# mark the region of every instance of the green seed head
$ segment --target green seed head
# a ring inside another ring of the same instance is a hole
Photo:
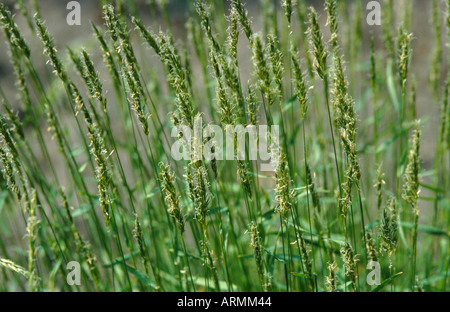
[[[161,180],[163,188],[163,192],[165,193],[165,200],[168,206],[169,212],[175,220],[180,233],[183,233],[185,229],[185,224],[180,205],[178,196],[175,187],[174,181],[174,177],[175,177],[173,172],[167,164],[160,163],[161,175]]]
[[[412,145],[408,157],[408,163],[404,175],[403,197],[417,213],[418,209],[417,204],[419,194],[419,190],[420,156],[420,142],[421,136],[420,123],[419,119],[416,123],[416,129],[412,139]]]
[[[326,76],[328,71],[327,67],[327,63],[328,53],[324,43],[323,36],[318,22],[317,15],[316,11],[311,6],[310,10],[309,21],[309,26],[308,33],[311,51],[315,58],[315,65],[316,71],[318,75],[322,80],[326,80]]]
[[[347,242],[344,247],[341,248],[340,252],[341,252],[344,263],[345,273],[346,277],[349,278],[352,283],[353,287],[353,289],[356,289],[356,281],[358,276],[357,265],[358,259],[358,255],[355,255],[352,246]]]

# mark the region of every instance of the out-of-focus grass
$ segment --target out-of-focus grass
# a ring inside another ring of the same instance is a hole
[[[241,0],[185,3],[187,21],[183,32],[173,25],[173,4],[162,1],[144,3],[129,1],[101,2],[103,20],[93,18],[89,30],[80,30],[83,36],[59,50],[45,21],[46,12],[27,2],[15,17],[1,4],[0,20],[16,82],[16,98],[2,86],[1,96],[3,107],[0,121],[1,165],[0,222],[0,290],[57,291],[446,291],[449,265],[449,219],[450,113],[446,73],[450,24],[448,8],[436,0],[425,7],[433,17],[430,27],[434,40],[411,35],[419,9],[408,2],[382,1],[383,26],[367,27],[364,1],[342,2],[327,0],[322,17],[304,1],[263,1],[249,13]],[[176,125],[193,126],[194,117],[219,125],[280,125],[280,161],[274,174],[259,172],[259,162],[245,160],[227,161],[175,161],[171,155],[171,129]],[[70,287],[65,281],[72,261],[82,264],[82,284]],[[369,261],[381,263],[381,286],[370,286],[366,281]],[[435,50],[430,60],[413,58],[424,41]],[[144,9],[153,17],[161,16],[162,30],[157,25],[147,28]],[[422,71],[430,72],[429,86],[418,84],[414,76],[422,77]],[[424,112],[420,102],[430,93],[434,107]],[[37,34],[39,39],[30,38],[29,33]],[[322,12],[322,1],[315,7]],[[423,129],[439,129],[427,133]]]

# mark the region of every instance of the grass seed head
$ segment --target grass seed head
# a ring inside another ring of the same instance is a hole
[[[336,275],[337,265],[335,261],[332,261],[334,262],[328,264],[328,268],[329,274],[326,278],[327,287],[327,291],[330,292],[338,292],[336,282]]]
[[[23,37],[16,23],[15,22],[11,13],[5,6],[3,3],[0,3],[0,24],[2,27],[10,45],[18,49],[25,57],[29,58],[31,54],[31,51],[29,46]]]
[[[178,228],[181,234],[185,231],[185,225],[184,216],[182,215],[182,211],[180,205],[178,196],[175,187],[174,179],[175,175],[168,165],[162,163],[160,164],[161,174],[161,180],[163,188],[163,192],[165,193],[165,200],[169,208],[169,212],[176,222]]]
[[[318,22],[316,10],[312,7],[310,8],[309,21],[308,36],[311,50],[313,55],[315,59],[315,68],[318,75],[322,80],[326,80],[328,71],[327,64],[328,52],[324,44],[323,35]]]
[[[389,202],[387,207],[383,210],[383,214],[382,219],[380,230],[381,242],[381,250],[388,253],[390,261],[390,267],[392,267],[392,256],[395,252],[397,247],[398,237],[398,220],[396,208],[396,203],[394,198],[391,198]]]
[[[412,145],[408,157],[408,163],[404,175],[403,197],[415,211],[418,209],[417,204],[419,193],[420,184],[419,180],[420,166],[420,140],[421,138],[420,121],[416,121],[416,129],[412,139]]]
[[[345,272],[346,277],[349,278],[352,283],[353,287],[353,289],[356,289],[356,282],[358,274],[357,269],[358,255],[355,255],[352,246],[347,242],[344,247],[342,247],[340,251],[344,262]]]
[[[240,23],[243,28],[244,32],[249,40],[252,41],[253,33],[252,29],[251,28],[251,22],[249,18],[248,19],[248,14],[244,7],[244,6],[241,1],[242,0],[231,0],[231,4],[233,9],[235,10],[238,15]]]
[[[295,204],[295,191],[291,189],[291,179],[289,175],[289,169],[286,154],[282,151],[278,151],[279,155],[279,159],[275,174],[276,178],[275,198],[276,204],[275,211],[279,213],[282,218],[286,219],[293,208]]]

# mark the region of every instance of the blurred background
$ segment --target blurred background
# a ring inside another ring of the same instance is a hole
[[[393,5],[397,22],[403,20],[406,5],[410,5],[410,26],[414,36],[412,62],[410,71],[411,85],[414,80],[417,87],[417,116],[422,119],[422,149],[421,154],[424,172],[431,170],[435,155],[437,138],[439,133],[441,101],[433,96],[430,80],[430,72],[435,44],[433,29],[433,1],[413,0],[396,0]],[[68,26],[66,18],[69,11],[65,8],[70,1],[50,0],[23,0],[29,12],[36,11],[35,4],[39,7],[40,13],[55,41],[60,54],[74,80],[82,82],[69,58],[67,46],[77,53],[83,48],[90,54],[103,80],[106,92],[112,90],[97,41],[93,34],[91,23],[105,31],[101,6],[112,1],[79,0],[81,8],[81,25]],[[374,37],[376,51],[380,60],[384,58],[383,27],[391,27],[392,34],[396,34],[399,24],[391,25],[369,26],[366,21],[368,0],[340,2],[341,8],[339,19],[343,21],[340,28],[344,57],[349,55],[347,48],[351,43],[355,30],[351,27],[358,27],[361,36],[356,58],[358,64],[347,64],[353,76],[351,80],[362,84],[350,86],[355,99],[358,116],[361,121],[372,120],[366,117],[373,116],[371,93],[367,88],[370,74],[370,37]],[[176,43],[192,55],[190,62],[194,76],[202,76],[201,69],[195,56],[195,48],[188,41],[187,21],[189,16],[195,16],[192,2],[177,0],[115,0],[116,9],[127,17],[139,16],[144,24],[156,32],[169,29],[173,33]],[[35,66],[43,78],[47,77],[48,88],[64,97],[63,90],[52,82],[58,83],[42,55],[42,43],[27,25],[27,21],[17,2],[11,0],[3,1],[13,13],[17,13],[15,19],[31,47]],[[0,85],[8,104],[21,115],[19,99],[15,86],[15,78],[4,37],[0,36],[0,73]],[[281,8],[281,0],[248,0],[246,5],[254,32],[264,32],[261,17],[264,6],[276,4],[273,14],[277,16],[279,24],[284,26],[284,14]],[[158,58],[142,41],[137,32],[131,31],[131,37],[135,42],[136,52],[143,67],[147,66],[153,72],[163,72],[163,68]],[[252,77],[253,67],[248,42],[242,33],[239,45],[239,57],[243,84]],[[324,1],[305,1],[306,5],[313,5],[319,13],[321,26],[326,40],[329,40],[329,30],[326,26],[326,12],[324,12]],[[228,0],[205,1],[212,6],[214,14],[226,15],[230,5]],[[442,43],[447,46],[446,29],[444,22],[447,11],[445,2],[439,0],[442,29]],[[360,122],[358,137],[362,142],[372,133],[370,125]],[[448,47],[444,45],[441,80],[443,86],[448,71],[447,64]],[[161,114],[169,114],[173,99],[167,97],[161,107]],[[165,77],[160,75],[151,79],[161,79],[153,83],[165,86]],[[294,34],[302,36],[297,20],[294,19]],[[394,175],[387,163],[385,171],[390,176]],[[199,82],[197,91],[204,93],[204,86]],[[385,114],[394,113],[394,105],[388,108]],[[383,11],[387,5],[384,1],[379,1]],[[71,126],[72,118],[67,118],[67,128]],[[211,107],[206,101],[197,106]],[[223,29],[216,29],[216,33],[224,33],[226,24]],[[383,91],[388,95],[388,82]],[[366,187],[371,187],[372,181],[368,181]],[[366,152],[363,147],[360,151],[362,155]],[[427,196],[426,189],[422,195]],[[129,27],[134,28],[130,21]],[[299,51],[305,51],[300,46]],[[51,140],[48,133],[49,145]],[[115,133],[120,137],[122,133]],[[430,182],[424,177],[425,182]]]
[[[424,129],[423,152],[423,160],[427,163],[432,161],[437,128],[439,124],[439,115],[440,103],[434,103],[431,95],[429,82],[431,61],[434,44],[432,21],[432,1],[414,0],[394,0],[396,13],[400,18],[406,2],[413,2],[411,22],[412,31],[414,35],[412,65],[411,71],[412,75],[417,82],[417,115],[427,118]],[[79,0],[81,7],[81,25],[69,26],[66,21],[66,17],[69,12],[65,6],[71,1],[51,0],[24,0],[25,5],[29,8],[29,12],[33,12],[33,2],[37,2],[40,8],[40,12],[56,42],[61,53],[67,57],[66,46],[74,47],[75,52],[78,48],[85,47],[101,70],[103,65],[92,30],[91,22],[98,26],[103,26],[101,7],[104,0]],[[122,0],[122,14],[130,15],[138,15],[146,25],[151,26],[154,31],[170,28],[176,40],[182,41],[187,37],[186,20],[192,10],[191,1],[173,0],[140,0],[132,1]],[[345,5],[348,9],[348,15],[340,18],[353,19],[358,15],[356,11],[364,8],[362,24],[362,43],[360,51],[360,70],[367,70],[370,50],[370,37],[373,33],[377,44],[381,44],[381,26],[370,26],[364,21],[369,11],[365,10],[368,0],[362,2],[346,0]],[[9,59],[5,40],[0,40],[0,86],[11,104],[18,100],[14,84],[15,78]],[[263,30],[259,19],[262,6],[270,0],[248,0],[246,6],[252,19],[255,32]],[[27,22],[22,14],[17,14],[16,21],[28,40],[33,49],[42,50],[41,44],[27,26]],[[310,0],[306,4],[315,6],[321,17],[324,34],[328,37],[328,30],[326,26],[326,16],[323,5],[324,1]],[[228,1],[206,1],[219,10],[227,12],[229,5]],[[250,57],[248,47],[240,49],[242,61],[241,65],[245,67]],[[14,12],[20,13],[19,6],[15,0],[1,0]],[[42,72],[49,69],[44,62],[36,62],[38,71]],[[166,5],[171,17],[164,16],[159,8],[160,5]],[[446,7],[444,1],[439,1],[441,5],[441,16],[445,17]],[[443,62],[442,76],[446,78],[447,64]],[[279,16],[284,15],[280,8],[280,1],[276,1]],[[246,73],[250,74],[250,70],[241,72],[246,82]],[[444,46],[444,60],[449,50]],[[391,25],[394,32],[399,25]],[[156,66],[160,66],[158,59],[154,59]],[[342,28],[341,32],[352,32]],[[248,45],[245,40],[241,40],[242,44]],[[131,36],[137,36],[133,31]],[[378,1],[383,5],[383,1]]]
[[[102,4],[112,2],[116,4],[116,10],[125,17],[138,16],[152,31],[171,30],[178,48],[187,53],[193,73],[192,77],[198,78],[194,86],[197,94],[205,94],[206,84],[215,82],[205,81],[192,42],[188,38],[187,24],[189,16],[196,16],[191,1],[169,0],[79,0],[81,7],[81,25],[69,26],[66,21],[68,0],[22,0],[29,12],[35,12],[35,4],[39,5],[39,12],[55,41],[60,56],[71,78],[79,85],[83,84],[69,57],[68,47],[78,54],[84,48],[92,58],[106,91],[111,110],[118,109],[114,103],[114,94],[97,40],[93,34],[91,23],[96,25],[102,32],[106,30],[102,16]],[[339,19],[345,22],[340,29],[344,58],[355,60],[346,64],[351,83],[349,89],[356,102],[356,108],[359,120],[357,137],[361,144],[357,144],[360,152],[362,167],[376,170],[372,157],[374,147],[370,145],[373,117],[372,95],[370,87],[370,41],[373,36],[380,74],[386,72],[383,30],[388,29],[395,35],[400,24],[369,26],[366,21],[368,0],[339,1],[340,11]],[[414,39],[411,46],[413,50],[409,86],[416,85],[417,117],[422,120],[421,154],[423,174],[421,180],[424,184],[435,185],[433,172],[441,119],[442,96],[436,98],[430,79],[436,40],[433,30],[433,1],[415,0],[394,0],[394,13],[397,22],[404,19],[405,6],[411,8],[410,27]],[[60,99],[60,113],[67,110],[64,91],[42,53],[43,47],[35,32],[31,30],[17,1],[1,0],[16,15],[15,19],[32,50],[33,63],[53,99]],[[137,31],[130,31],[139,65],[149,74],[149,89],[152,93],[152,84],[160,86],[162,91],[157,98],[161,117],[167,117],[174,106],[174,99],[169,94],[162,64],[153,51],[144,44]],[[4,36],[0,34],[0,94],[19,115],[23,114],[15,83],[16,78],[9,58]],[[254,32],[266,33],[261,18],[264,6],[275,3],[275,8],[271,13],[278,17],[279,24],[285,26],[284,13],[281,8],[281,0],[247,0],[246,5]],[[442,89],[448,74],[448,37],[444,19],[448,12],[445,1],[438,0],[443,50],[441,66],[437,80]],[[241,79],[246,90],[246,81],[250,79],[254,70],[251,53],[245,35],[241,34],[238,50]],[[383,107],[386,123],[397,113],[389,95],[388,81],[379,84],[381,97],[379,107]],[[223,29],[213,30],[222,40],[227,26],[223,18],[227,15],[230,5],[228,0],[205,0],[213,9],[213,14],[222,15]],[[326,40],[330,38],[324,7],[324,0],[298,0],[315,7],[320,16],[320,24]],[[433,210],[433,203],[423,201],[421,205],[421,215],[430,216]],[[202,103],[195,104],[208,115],[208,108],[215,107],[216,103],[211,104],[205,95]],[[396,174],[391,163],[385,163],[382,168],[386,172],[387,180]],[[66,130],[75,126],[70,112],[65,119],[60,115]],[[300,26],[295,18],[293,33],[297,36],[303,36]],[[65,167],[63,157],[55,157],[54,168]],[[57,146],[51,139],[51,135],[47,133],[46,141],[56,154]],[[373,189],[372,175],[367,175],[364,188]],[[359,33],[358,45],[353,56],[354,40],[355,32]],[[425,198],[434,194],[424,188],[420,195]],[[307,121],[312,124],[329,122],[320,118]],[[392,155],[387,152],[382,158],[393,163]],[[380,144],[388,142],[392,138],[381,135]],[[125,141],[119,128],[114,136]],[[375,209],[374,198],[368,198],[371,203],[369,209]],[[380,0],[381,7],[386,10],[386,2]],[[296,143],[294,148],[301,150],[301,143]],[[304,47],[298,47],[303,59]],[[43,160],[42,172],[48,170]],[[322,88],[320,80],[314,87]],[[168,121],[167,130],[170,137],[170,125]],[[134,27],[128,18],[130,30]],[[95,181],[89,181],[95,190]],[[74,150],[79,147],[74,140]],[[44,120],[41,127],[48,127]],[[208,121],[213,120],[210,116],[205,116]],[[322,103],[310,106],[321,107]],[[63,175],[60,182],[66,183]],[[286,38],[287,33],[279,33]],[[124,168],[131,165],[125,162]],[[316,158],[324,156],[319,154]]]

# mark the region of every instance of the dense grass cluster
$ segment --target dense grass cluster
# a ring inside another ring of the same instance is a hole
[[[20,30],[11,11],[0,2],[0,21],[15,74],[19,100],[1,94],[0,137],[0,238],[0,291],[338,291],[445,291],[449,290],[450,232],[450,120],[448,59],[450,38],[450,2],[430,1],[435,48],[429,67],[432,98],[426,105],[440,106],[439,131],[434,135],[436,151],[426,151],[432,160],[425,166],[422,160],[421,136],[430,116],[418,116],[416,108],[417,94],[427,86],[416,86],[411,71],[414,37],[411,30],[413,2],[382,1],[384,23],[371,34],[365,31],[365,2],[326,0],[323,7],[308,8],[306,0],[260,1],[259,29],[242,1],[190,1],[185,39],[174,39],[167,1],[149,1],[146,7],[153,15],[162,14],[163,26],[149,27],[141,20],[133,0],[101,1],[104,25],[91,25],[97,51],[76,46],[59,50],[34,0],[32,8],[20,0],[17,5],[26,22]],[[259,171],[260,162],[246,159],[174,161],[170,151],[175,139],[169,135],[174,125],[193,127],[195,118],[227,128],[238,125],[280,125],[280,147],[270,146],[279,158],[274,174]],[[70,286],[66,281],[72,260],[81,263],[81,285]],[[374,260],[381,266],[381,285],[369,285],[366,280]],[[23,38],[26,31],[37,35],[41,49],[34,48]],[[370,42],[369,54],[360,49],[364,42]],[[43,62],[52,73],[38,70]],[[101,52],[103,64],[93,60]]]

